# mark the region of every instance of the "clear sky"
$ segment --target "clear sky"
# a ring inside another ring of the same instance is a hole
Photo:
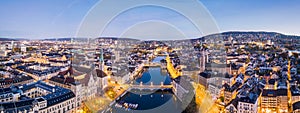
[[[0,37],[33,39],[44,38],[72,37],[76,36],[77,31],[80,26],[82,21],[91,8],[99,1],[97,0],[0,0]],[[299,27],[300,25],[300,0],[199,0],[207,9],[215,20],[220,32],[227,31],[272,31],[294,35],[300,35]],[[203,35],[188,19],[174,11],[165,8],[148,6],[131,9],[121,13],[114,19],[109,24],[101,35],[104,36],[110,36],[131,37],[144,39],[145,38],[160,37],[165,37],[165,39],[178,39],[183,36],[193,38]],[[120,0],[113,5],[108,7],[106,12],[109,13],[109,11],[115,7],[119,7],[129,1],[127,0]],[[181,1],[182,7],[190,7]],[[100,22],[101,20],[102,16],[98,16]],[[181,0],[169,0],[176,2]],[[184,2],[188,2],[188,0],[184,0]],[[190,9],[194,11],[198,9]]]

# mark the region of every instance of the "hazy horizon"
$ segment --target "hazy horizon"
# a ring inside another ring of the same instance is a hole
[[[0,18],[0,37],[7,38],[39,39],[56,38],[81,37],[86,37],[84,36],[75,36],[79,28],[86,15],[93,9],[96,4],[100,4],[102,0],[91,0],[87,1],[75,0],[60,0],[44,1],[30,0],[26,1],[10,0],[0,1],[0,14],[2,18]],[[214,1],[208,0],[198,0],[199,4],[203,5],[207,10],[216,24],[220,32],[238,31],[238,32],[242,31],[250,32],[255,31],[275,32],[287,35],[300,36],[298,29],[300,17],[300,7],[297,6],[300,2],[296,0],[287,1],[283,0],[262,0],[264,1],[252,0],[245,1],[233,0],[226,1],[224,0],[218,0]],[[123,35],[140,39],[152,37],[159,39],[169,40],[172,39],[183,39],[182,37],[192,38],[206,36],[207,34],[203,34],[202,31],[198,31],[185,15],[182,15],[175,11],[167,8],[146,5],[144,6],[125,10],[114,18],[105,29],[103,33],[98,37],[121,37]],[[171,3],[176,4],[182,8],[188,8],[193,0],[190,2],[183,2],[179,0],[175,0]],[[106,13],[110,13],[109,11],[128,3],[127,1],[118,1],[113,6],[109,6]],[[190,15],[197,15],[197,11],[195,9],[191,9],[192,11]],[[101,16],[98,16],[98,21],[103,21]],[[214,34],[214,31],[208,34]]]
[[[88,38],[86,37],[52,37],[40,38],[28,39],[20,37],[12,38],[14,37],[0,37],[1,40],[1,38],[14,39],[19,39],[34,40],[40,40],[55,39],[73,38]],[[143,40],[159,40],[157,39],[142,39],[138,37],[124,37],[108,36],[103,36],[99,37],[94,37],[97,38],[126,38],[130,39]],[[278,33],[283,35],[292,36],[300,36],[300,35],[290,35],[278,32],[270,31],[224,31],[226,32],[221,32],[219,33],[234,32],[259,32],[274,33]],[[186,39],[194,39],[204,37],[210,35],[217,34],[215,33],[211,34],[209,34],[204,36],[194,37],[189,37]],[[185,40],[183,39],[162,39],[162,41],[167,40]]]

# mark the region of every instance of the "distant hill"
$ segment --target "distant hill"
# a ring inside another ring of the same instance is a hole
[[[29,39],[21,38],[0,38],[0,41],[18,41],[27,40]]]
[[[272,35],[281,34],[276,32],[272,32],[258,31],[248,31],[250,32],[244,31],[230,31],[226,32],[220,33],[225,35],[232,34],[263,34]]]
[[[273,32],[258,31],[256,32],[251,31],[247,32],[234,31],[230,31],[228,32],[224,32],[220,34],[227,35],[239,35],[244,34],[259,35],[263,35],[276,36],[278,38],[300,38],[300,36],[290,35],[286,35],[281,33]]]
[[[219,36],[221,35],[226,36],[231,36],[235,37],[233,36],[244,35],[252,35],[254,36],[267,35],[271,37],[281,38],[296,39],[296,38],[299,39],[300,37],[300,36],[291,35],[287,35],[275,32],[271,32],[259,31],[256,32],[252,31],[247,32],[241,31],[228,31],[230,32],[225,32],[213,34],[208,35],[198,38],[191,39],[193,40],[206,38]]]
[[[196,40],[205,38],[214,37],[218,35],[222,35],[225,36],[225,35],[229,36],[246,35],[257,35],[255,36],[263,35],[267,35],[272,37],[281,38],[286,38],[295,39],[295,38],[299,39],[300,37],[300,36],[287,35],[275,32],[271,32],[259,31],[251,31],[247,32],[243,31],[228,31],[230,32],[225,32],[213,34],[207,35],[205,36],[188,39],[183,39],[186,40]],[[87,38],[66,38],[60,37],[62,38],[52,38],[42,39],[40,40],[47,41],[71,41],[73,39],[77,41],[87,41]],[[128,40],[139,41],[139,39],[130,38],[126,38],[110,37],[98,37],[93,39],[104,39],[121,40]],[[4,38],[0,38],[0,41],[10,41],[15,40],[13,41],[24,40],[29,40],[27,39],[22,39]]]
[[[139,41],[139,39],[129,38],[124,38],[110,37],[98,37],[98,39],[106,39],[119,40],[132,40]]]
[[[47,41],[71,41],[73,39],[74,40],[78,40],[76,41],[81,40],[87,41],[86,40],[88,39],[86,38],[50,38],[46,39],[42,39],[42,40]],[[93,39],[105,39],[120,40],[139,40],[137,39],[128,38],[124,38],[110,37],[100,37],[96,38]]]
[[[0,41],[16,41],[16,39],[6,38],[0,38]]]
[[[49,38],[47,39],[41,39],[44,41],[71,41],[72,38]]]

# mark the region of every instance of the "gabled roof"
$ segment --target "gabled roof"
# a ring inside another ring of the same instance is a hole
[[[98,77],[103,78],[107,76],[107,74],[103,71],[99,69],[94,69],[96,70],[93,70],[92,74],[97,76]]]
[[[290,89],[291,89],[291,92],[292,96],[300,96],[300,92],[299,88],[294,85],[292,85]]]
[[[235,108],[236,109],[237,109],[237,105],[238,105],[239,98],[237,98],[233,99],[232,101],[229,101],[231,102],[227,104],[226,107],[232,104]]]
[[[249,93],[249,95],[244,97],[241,97],[239,101],[242,102],[250,103],[254,104],[257,100],[259,95],[258,95],[254,93]]]
[[[71,66],[70,66],[68,70],[64,71],[58,73],[58,75],[65,75],[69,74],[75,76],[81,75],[85,73],[81,72],[80,72],[76,70]]]
[[[275,79],[270,79],[268,82],[268,84],[274,85],[276,81]]]
[[[298,110],[300,110],[300,101],[296,102],[292,105],[293,107],[293,111]]]
[[[242,84],[243,83],[236,82],[236,83],[231,86],[232,87],[228,87],[226,88],[225,86],[225,91],[233,92],[234,91],[238,89]]]
[[[277,93],[276,91],[277,95],[278,96],[287,96],[287,89],[277,89]]]
[[[53,96],[54,97],[47,99],[47,107],[49,107],[56,104],[60,103],[71,98],[75,97],[75,94],[71,91],[67,91],[69,92],[63,93],[62,94],[55,96],[57,95],[53,95]]]
[[[202,72],[198,75],[205,78],[210,78],[211,76],[211,74],[204,72]]]
[[[263,89],[262,94],[263,98],[264,96],[267,97],[275,97],[278,95],[276,93],[277,91],[273,89]]]
[[[93,77],[92,74],[86,74],[83,79],[80,79],[79,82],[85,86],[88,86],[88,84],[91,76],[92,77]]]
[[[73,84],[75,81],[74,77],[67,76],[66,78],[63,76],[57,75],[59,76],[55,76],[49,79],[51,81],[52,81],[63,84]]]

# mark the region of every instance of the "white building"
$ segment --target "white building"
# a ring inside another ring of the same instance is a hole
[[[15,112],[16,113],[20,112],[25,113],[29,112],[30,113],[54,113],[52,112],[60,113],[64,113],[75,112],[76,108],[80,107],[81,101],[77,101],[78,98],[76,96],[71,90],[57,86],[53,85],[40,81],[36,82],[35,82],[17,87],[12,87],[10,88],[11,90],[4,93],[8,94],[12,93],[22,95],[20,99],[22,100],[14,101],[10,101],[2,103],[1,102],[0,111],[2,113],[10,112],[9,113]]]
[[[238,104],[238,113],[257,113],[258,99],[254,100],[256,101],[251,101],[247,99],[243,100],[243,99],[239,101]]]
[[[21,45],[21,51],[23,52],[27,52],[27,46],[25,45]]]

